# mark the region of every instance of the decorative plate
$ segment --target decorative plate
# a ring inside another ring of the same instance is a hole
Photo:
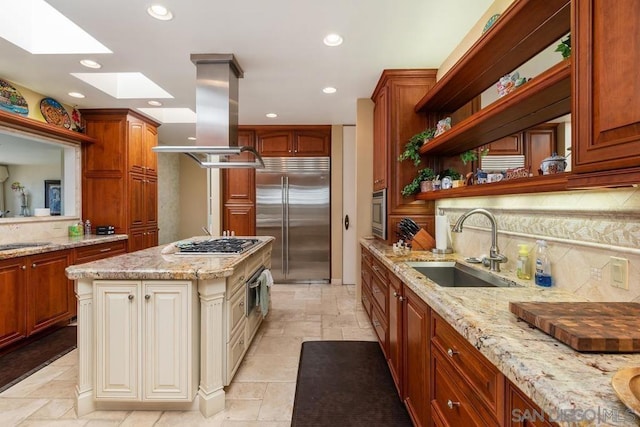
[[[28,115],[28,105],[26,101],[22,96],[19,91],[7,82],[0,79],[0,109],[26,116]]]
[[[498,13],[496,14],[495,14],[489,18],[484,27],[482,32],[483,34],[492,27],[495,22],[497,21],[500,16],[500,14]]]
[[[67,129],[71,129],[71,120],[66,110],[59,102],[52,98],[43,98],[40,103],[40,110],[47,123],[53,124],[57,126],[63,127]]]

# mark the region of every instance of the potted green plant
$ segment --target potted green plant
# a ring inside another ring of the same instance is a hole
[[[419,191],[421,181],[431,181],[436,176],[433,170],[429,168],[424,168],[419,170],[417,175],[412,182],[406,185],[403,189],[401,193],[404,197],[410,196]]]
[[[460,158],[465,166],[468,162],[479,160],[478,159],[478,151],[475,149],[471,150],[469,150],[461,154],[460,153]],[[483,157],[487,155],[489,151],[488,147],[481,150],[480,151],[480,156]]]
[[[563,58],[564,59],[568,59],[571,55],[571,36],[570,34],[566,36],[566,38],[562,40],[560,44],[558,44],[555,50],[555,52],[560,52]]]
[[[420,147],[427,141],[433,137],[435,133],[435,128],[428,128],[412,136],[409,140],[405,145],[404,150],[398,157],[398,161],[403,161],[408,159],[412,160],[415,166],[419,165],[421,160],[419,152]]]
[[[447,177],[451,178],[452,188],[456,188],[464,185],[464,179],[463,181],[462,176],[457,170],[450,168],[443,170],[440,174],[441,177]]]

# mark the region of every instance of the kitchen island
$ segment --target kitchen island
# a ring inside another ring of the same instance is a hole
[[[66,268],[67,276],[75,281],[75,290],[78,303],[78,336],[79,372],[76,390],[76,411],[79,417],[95,410],[167,409],[186,410],[199,408],[203,415],[208,417],[224,409],[225,401],[224,386],[229,384],[262,320],[261,308],[249,303],[248,280],[263,267],[270,268],[272,237],[257,237],[257,243],[238,254],[179,255],[175,244],[155,247],[107,259]],[[206,240],[200,236],[189,241]]]
[[[513,272],[506,271],[496,274],[522,285],[518,287],[480,288],[439,286],[408,265],[408,261],[435,261],[452,260],[470,265],[455,254],[439,255],[424,251],[414,251],[406,255],[395,255],[389,245],[362,238],[363,266],[367,263],[365,251],[373,256],[373,276],[383,269],[400,280],[406,293],[395,292],[390,286],[388,307],[394,307],[399,299],[403,308],[411,314],[407,304],[415,294],[431,314],[431,323],[427,333],[426,347],[420,349],[427,358],[432,351],[432,372],[426,374],[426,380],[431,382],[435,394],[426,398],[427,402],[412,402],[421,406],[430,405],[433,417],[450,414],[454,417],[466,407],[452,398],[438,409],[438,381],[443,378],[437,374],[440,365],[448,373],[454,373],[449,367],[461,362],[462,348],[454,345],[440,346],[444,341],[457,342],[453,334],[461,338],[468,349],[478,353],[488,362],[482,370],[463,377],[469,380],[472,389],[485,394],[493,405],[476,413],[493,412],[493,420],[504,420],[504,425],[529,425],[517,423],[528,417],[529,421],[540,414],[510,407],[509,393],[524,395],[545,412],[545,421],[551,421],[563,426],[638,426],[640,421],[618,398],[611,385],[612,376],[622,368],[640,366],[640,354],[580,353],[520,320],[510,312],[509,302],[529,301],[568,302],[581,300],[575,295],[551,289],[544,289],[518,280]],[[367,295],[363,284],[363,301],[377,298],[384,293],[377,288]],[[474,378],[486,378],[479,388],[474,388]],[[387,338],[395,330],[388,321]],[[457,382],[452,392],[457,392],[464,386]],[[411,371],[408,375],[415,376],[417,372]],[[485,421],[485,426],[496,422]],[[372,313],[378,312],[374,306]],[[384,325],[384,320],[376,323]]]

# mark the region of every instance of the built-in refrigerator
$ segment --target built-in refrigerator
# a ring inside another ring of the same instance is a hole
[[[265,169],[256,169],[256,233],[260,236],[275,236],[272,252],[271,272],[276,283],[326,283],[330,281],[330,157],[264,157]]]

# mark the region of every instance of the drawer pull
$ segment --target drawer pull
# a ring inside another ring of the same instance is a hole
[[[241,301],[239,304],[240,307],[243,307],[245,303],[243,302],[245,301]]]
[[[21,268],[22,270],[26,270],[27,266],[26,268],[26,265],[22,265]]]
[[[129,293],[128,298],[130,301],[134,299],[134,295],[133,294],[130,294]]]
[[[32,263],[32,268],[36,268],[37,266],[37,264],[36,263]]]
[[[145,297],[146,300],[148,300],[152,297],[148,294],[146,294]]]
[[[111,250],[113,248],[104,248],[99,251],[100,252],[107,252]]]
[[[373,323],[374,327],[379,327],[380,325],[380,323],[376,320],[374,320]]]
[[[373,270],[377,272],[380,272],[380,270],[377,266],[373,265],[375,266],[372,266]]]
[[[459,352],[454,350],[450,348],[447,350],[447,354],[451,357],[453,357],[455,355],[459,354]]]
[[[393,294],[394,297],[397,298],[399,297],[399,294],[398,293],[394,291]]]
[[[449,409],[453,409],[454,407],[458,407],[460,406],[460,402],[455,402],[451,400],[448,400],[447,403],[447,407],[448,405]]]

